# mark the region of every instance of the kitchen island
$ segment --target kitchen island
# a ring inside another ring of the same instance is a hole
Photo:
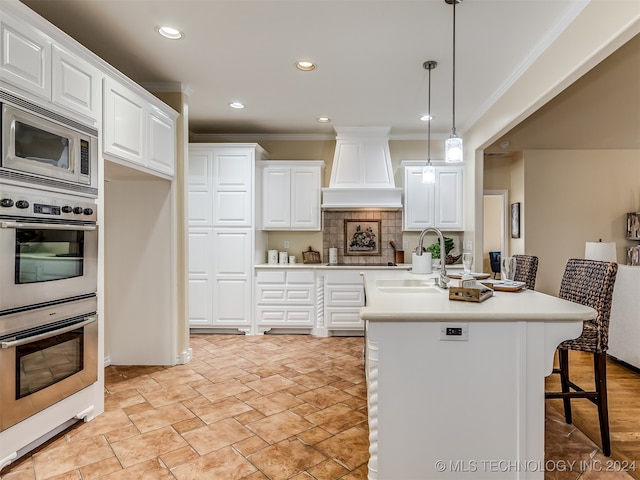
[[[366,302],[359,315],[366,323],[366,362],[370,439],[369,480],[483,479],[543,479],[545,470],[553,469],[555,465],[546,465],[544,459],[544,377],[551,373],[555,348],[563,341],[580,335],[583,321],[597,316],[593,309],[534,291],[496,292],[482,303],[449,300],[449,292],[433,285],[435,275],[418,275],[403,271],[363,272]]]

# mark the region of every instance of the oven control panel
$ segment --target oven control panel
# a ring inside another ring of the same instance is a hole
[[[10,185],[0,185],[0,217],[24,217],[61,220],[78,220],[84,222],[97,222],[97,206],[93,199],[68,194],[51,192],[37,189]]]

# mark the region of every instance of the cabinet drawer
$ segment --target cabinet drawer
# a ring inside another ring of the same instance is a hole
[[[326,320],[328,328],[364,328],[364,323],[359,317],[359,308],[349,309],[336,309],[328,308],[326,311]]]
[[[258,307],[257,310],[257,317],[259,325],[286,326],[313,326],[314,318],[314,310],[312,307],[306,308],[290,308],[284,309],[280,308]]]
[[[363,279],[360,274],[360,270],[330,270],[325,273],[325,283],[333,285],[336,284],[363,284]]]
[[[286,291],[284,286],[269,286],[257,285],[257,297],[259,303],[281,303],[285,301],[286,295]]]
[[[291,270],[286,272],[286,282],[289,284],[314,284],[315,280],[314,272],[310,270]]]
[[[289,302],[303,303],[313,305],[314,300],[313,295],[313,288],[293,288],[291,287],[286,289],[286,301]]]
[[[284,284],[286,279],[286,272],[283,270],[274,271],[270,270],[261,270],[256,272],[256,279],[257,283],[277,283]]]
[[[337,286],[329,285],[325,290],[325,301],[327,306],[353,306],[358,307],[364,305],[364,287],[362,286],[347,285],[343,286]]]

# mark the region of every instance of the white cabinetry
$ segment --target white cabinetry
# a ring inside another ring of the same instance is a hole
[[[10,15],[3,11],[0,20],[1,42],[0,57],[0,77],[3,83],[7,82],[21,90],[28,92],[50,101],[51,97],[51,42],[48,36],[29,24]]]
[[[422,169],[425,162],[401,162],[404,169],[404,194],[405,200],[404,204],[403,231],[420,231],[428,227],[436,227],[442,230],[454,231],[463,229],[463,168],[455,166],[435,166],[436,180],[434,184],[422,184]]]
[[[278,270],[270,269],[256,271],[256,321],[259,332],[267,331],[273,328],[303,328],[312,330],[315,322],[315,306],[316,302],[315,283],[315,270],[295,268]]]
[[[190,327],[195,328],[238,330],[253,334],[253,266],[255,262],[256,238],[254,214],[255,206],[255,163],[267,154],[258,144],[206,144],[191,144],[189,148],[189,243]]]
[[[338,269],[324,271],[324,322],[328,331],[363,331],[364,325],[359,316],[360,308],[364,306],[364,291],[363,280],[359,270],[351,270]]]
[[[68,49],[28,22],[3,11],[0,17],[0,79],[3,87],[21,96],[25,95],[31,99],[43,99],[63,108],[65,113],[73,113],[80,120],[95,125],[100,115],[100,94],[102,74],[95,66],[74,54]]]
[[[177,113],[159,101],[153,103],[131,88],[111,78],[105,78],[103,96],[104,106],[103,141],[104,153],[118,161],[142,170],[173,176],[175,160],[175,123]]]
[[[270,161],[262,162],[263,196],[262,206],[263,224],[264,230],[321,230],[321,192],[322,174],[324,167],[324,161]]]

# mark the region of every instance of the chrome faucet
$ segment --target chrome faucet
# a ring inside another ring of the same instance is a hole
[[[441,265],[439,277],[436,284],[443,289],[447,289],[450,281],[446,271],[446,256],[444,236],[438,228],[432,227],[428,227],[421,232],[416,250],[416,254],[420,256],[423,254],[423,242],[425,235],[429,232],[434,232],[438,235],[440,246],[440,257]]]

